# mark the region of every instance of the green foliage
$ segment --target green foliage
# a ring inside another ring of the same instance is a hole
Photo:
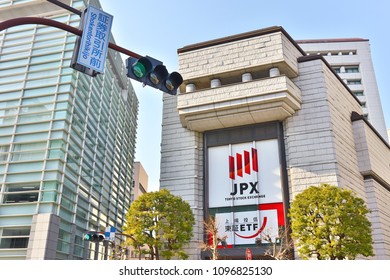
[[[323,183],[320,187],[312,186],[296,196],[290,207],[290,212],[292,236],[296,241],[297,249],[300,256],[304,259],[312,258],[323,259],[355,259],[358,254],[365,256],[373,256],[372,235],[371,224],[366,216],[369,212],[363,200],[353,195],[351,191]]]
[[[182,249],[183,245],[189,242],[192,236],[192,231],[194,223],[194,217],[189,205],[179,197],[173,195],[167,190],[164,189],[157,192],[145,193],[133,202],[127,214],[127,222],[123,229],[125,233],[133,237],[128,241],[138,253],[149,254],[151,259],[159,259],[161,255],[164,259],[170,259],[175,256],[181,259],[189,258]]]

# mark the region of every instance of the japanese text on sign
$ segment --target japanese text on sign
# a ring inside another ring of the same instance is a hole
[[[81,41],[79,53],[77,62],[82,65],[101,73],[104,71],[104,67],[108,49],[109,39],[112,22],[113,17],[110,15],[92,6],[89,6],[85,17],[83,33]]]

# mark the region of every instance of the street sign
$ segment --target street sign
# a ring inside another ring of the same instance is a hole
[[[108,241],[115,241],[115,237],[116,229],[115,227],[106,227],[105,236],[105,240]]]
[[[100,73],[104,73],[104,67],[108,49],[110,35],[113,17],[113,16],[101,10],[89,5],[85,17],[79,52],[78,54],[77,63]]]

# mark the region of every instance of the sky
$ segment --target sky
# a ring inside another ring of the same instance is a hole
[[[177,49],[192,44],[273,26],[282,26],[294,40],[332,38],[347,38],[358,37],[370,40],[372,58],[385,117],[386,125],[390,129],[390,87],[388,66],[390,65],[390,0],[334,0],[326,1],[304,0],[280,0],[276,1],[250,0],[231,1],[227,0],[146,0],[100,0],[104,11],[114,16],[112,30],[116,44],[143,56],[148,55],[163,62],[169,72],[178,71],[178,62]],[[142,87],[140,83],[133,80],[132,84],[139,100],[139,108],[136,153],[136,160],[141,162],[149,177],[149,190],[154,191],[159,189],[162,106],[162,92],[151,87]]]

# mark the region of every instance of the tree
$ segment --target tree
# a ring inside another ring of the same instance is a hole
[[[219,226],[216,221],[215,218],[209,215],[207,220],[203,222],[204,227],[206,235],[208,240],[201,245],[203,251],[210,251],[212,255],[212,260],[217,260],[219,259],[218,246],[220,243],[223,247],[227,246],[226,242],[227,236],[221,237],[219,235]]]
[[[278,230],[279,233],[278,238],[275,238],[266,232],[261,232],[260,238],[256,239],[256,245],[261,246],[265,242],[271,247],[265,251],[264,255],[276,260],[286,260],[293,259],[293,251],[294,245],[293,241],[290,236],[291,235],[289,226],[280,226]]]
[[[164,189],[157,192],[145,193],[133,202],[126,216],[127,221],[123,229],[126,234],[133,237],[127,240],[139,254],[149,254],[150,259],[160,259],[161,256],[166,259],[170,259],[175,256],[181,259],[189,258],[183,250],[183,245],[189,242],[192,236],[192,231],[194,223],[194,217],[189,205],[179,197],[173,195],[167,190]]]
[[[322,184],[319,186],[312,186],[296,196],[290,207],[290,212],[292,235],[296,242],[298,253],[304,259],[312,258],[323,259],[355,259],[357,255],[369,256],[373,256],[372,235],[371,223],[366,216],[369,212],[363,200],[355,196],[351,191],[327,184]]]

